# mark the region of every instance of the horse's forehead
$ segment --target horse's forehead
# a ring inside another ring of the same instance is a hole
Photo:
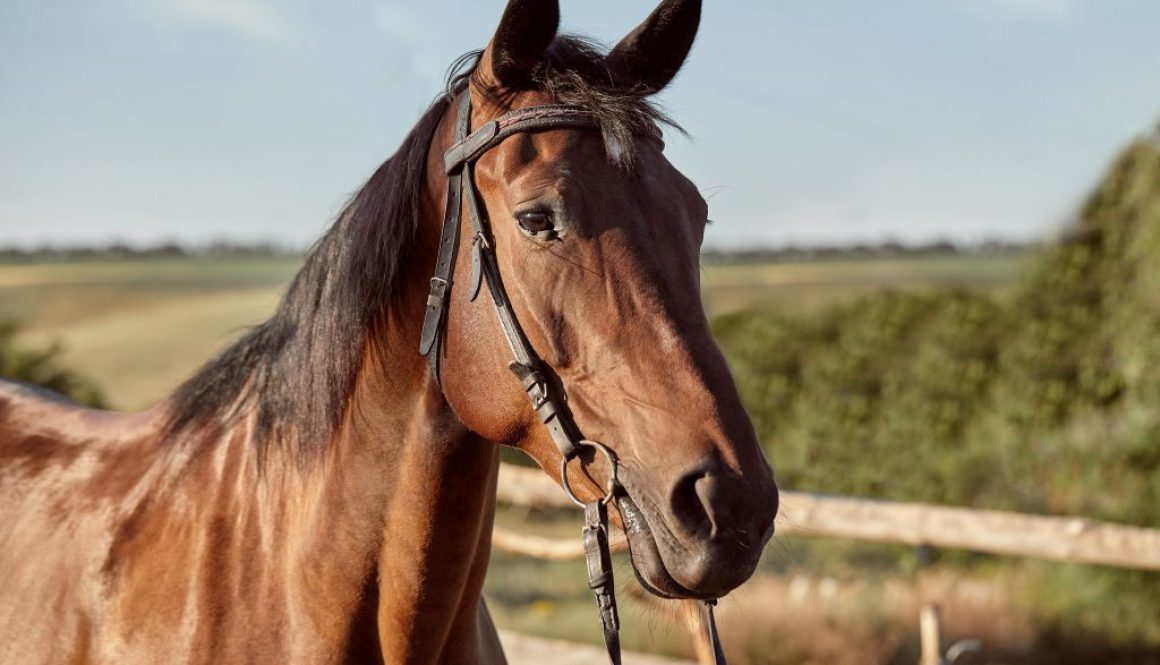
[[[641,188],[648,181],[665,183],[666,188],[684,187],[685,179],[660,151],[648,147],[649,138],[641,137],[626,139],[637,144],[629,145],[619,138],[596,128],[564,128],[550,131],[526,133],[513,136],[498,147],[501,162],[510,170],[530,168],[548,171],[553,178],[582,180],[591,185],[602,181],[611,184],[623,184]],[[631,165],[625,165],[624,154],[632,151]]]
[[[561,204],[574,213],[582,208],[588,218],[576,220],[588,226],[623,226],[626,221],[636,218],[647,218],[654,227],[664,226],[680,241],[688,234],[696,235],[693,217],[701,214],[695,201],[698,197],[695,185],[644,138],[637,138],[638,145],[626,146],[594,129],[565,129],[514,136],[497,149],[497,167],[482,186],[489,193],[513,199],[538,194],[557,195]],[[616,163],[615,150],[634,150],[632,167]]]

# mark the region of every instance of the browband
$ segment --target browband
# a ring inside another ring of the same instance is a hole
[[[451,174],[464,165],[478,160],[482,155],[515,134],[567,128],[600,128],[600,121],[590,110],[574,105],[552,104],[513,110],[486,124],[468,136],[459,138],[444,154],[445,173]],[[654,125],[648,124],[633,133],[658,141],[663,145],[663,133]]]
[[[546,105],[511,111],[488,123],[468,136],[457,141],[444,155],[445,173],[452,173],[466,163],[476,161],[485,153],[515,134],[566,128],[599,128],[599,121],[591,112],[580,107],[564,105]]]

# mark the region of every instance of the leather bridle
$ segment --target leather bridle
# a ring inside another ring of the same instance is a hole
[[[427,301],[419,352],[428,358],[434,380],[441,386],[440,369],[453,276],[461,232],[461,211],[465,206],[472,225],[472,271],[469,285],[471,302],[478,297],[482,282],[486,281],[501,327],[515,359],[508,365],[522,385],[541,421],[547,428],[561,455],[561,482],[568,496],[586,511],[583,541],[589,576],[589,587],[594,591],[602,619],[604,638],[612,664],[621,665],[619,625],[609,543],[607,506],[622,489],[617,479],[618,460],[614,452],[602,443],[584,439],[567,408],[563,388],[557,390],[544,373],[544,363],[529,342],[520,325],[502,283],[488,217],[480,201],[474,181],[474,164],[486,153],[513,135],[560,129],[600,129],[600,122],[590,110],[572,105],[543,105],[511,111],[471,132],[472,107],[469,89],[460,92],[454,144],[444,153],[444,165],[448,180],[447,201],[436,266]],[[569,482],[568,464],[586,448],[606,457],[610,470],[604,497],[586,503],[576,496]],[[702,610],[716,662],[725,663],[712,611],[715,601],[707,601]],[[660,141],[660,131],[654,125],[642,132]]]

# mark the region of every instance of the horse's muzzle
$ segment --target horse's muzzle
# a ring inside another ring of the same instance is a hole
[[[631,491],[628,496],[618,497],[617,504],[629,541],[634,569],[642,584],[653,594],[669,597],[708,599],[723,597],[750,578],[758,565],[764,546],[772,536],[778,505],[778,489],[771,479],[750,485],[736,477],[718,476],[710,472],[699,471],[684,475],[675,485],[666,509],[651,505],[644,499],[639,505]]]

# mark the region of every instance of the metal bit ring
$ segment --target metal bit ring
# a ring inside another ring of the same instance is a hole
[[[618,484],[617,473],[618,462],[615,453],[602,443],[588,440],[582,440],[576,445],[592,447],[603,454],[608,461],[611,469],[605,495],[600,502],[606,505],[612,502],[616,488]],[[568,497],[578,506],[583,507],[587,504],[580,500],[571,488],[568,475],[568,465],[572,458],[563,458],[561,462],[561,484]]]

